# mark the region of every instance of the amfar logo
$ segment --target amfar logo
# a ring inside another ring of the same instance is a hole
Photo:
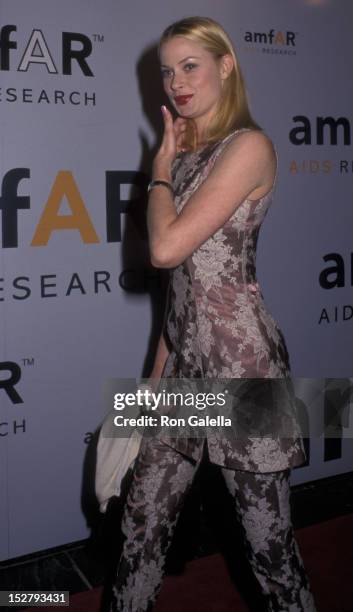
[[[327,266],[320,272],[319,281],[320,286],[324,289],[332,289],[341,288],[347,286],[353,286],[353,253],[346,257],[346,263],[343,256],[339,253],[335,252],[324,254],[323,259],[326,263],[333,264]]]
[[[23,400],[19,394],[16,388],[17,383],[21,380],[21,367],[15,362],[7,361],[5,362],[0,362],[0,399],[4,392],[12,403],[13,404],[23,404]],[[27,428],[26,419],[22,418],[19,422],[17,418],[11,421],[0,421],[0,438],[6,437],[13,434],[13,435],[26,434]],[[4,371],[6,374],[6,378],[1,377]]]
[[[72,75],[72,62],[76,61],[83,74],[92,77],[94,75],[87,61],[92,51],[92,43],[90,38],[82,33],[70,32],[62,32],[61,51],[61,73],[64,75]],[[43,33],[41,29],[33,29],[27,42],[25,43],[21,58],[15,69],[20,72],[27,72],[31,64],[42,64],[50,74],[58,74],[59,71]],[[10,71],[13,67],[12,54],[12,50],[17,49],[17,42],[11,39],[11,34],[18,31],[16,25],[6,25],[1,28],[0,33],[0,71]],[[79,49],[73,49],[74,42],[82,47]]]
[[[274,45],[294,47],[295,43],[296,33],[291,31],[282,32],[281,30],[276,31],[272,28],[268,33],[264,32],[258,32],[246,31],[244,38],[245,42],[252,43],[257,43],[265,45]]]
[[[23,403],[23,400],[19,394],[15,387],[21,378],[21,368],[17,363],[9,361],[4,362],[0,362],[0,391],[3,389],[13,404]],[[4,370],[9,375],[3,380],[1,374]]]
[[[319,275],[319,283],[322,289],[329,290],[340,289],[346,287],[353,286],[353,253],[347,254],[346,258],[341,253],[335,252],[324,254],[322,259],[329,265],[322,269]],[[353,314],[353,305],[348,303],[336,305],[330,303],[330,305],[321,309],[318,324],[327,323],[327,324],[336,323],[344,323],[348,321],[352,322]]]
[[[306,116],[302,115],[297,115],[292,118],[297,124],[289,131],[289,139],[292,145],[334,145],[343,144],[349,146],[351,143],[351,129],[350,120],[346,117],[341,116],[337,119],[331,116],[322,117],[318,116],[313,120]]]
[[[31,246],[47,246],[53,231],[77,230],[80,234],[82,241],[87,244],[100,243],[100,239],[95,229],[72,172],[63,169],[56,176],[31,242]],[[144,201],[148,179],[144,173],[137,171],[106,171],[106,236],[107,242],[121,242],[121,214],[127,213],[129,205],[134,201]],[[18,248],[18,211],[30,209],[30,195],[17,195],[19,182],[30,177],[30,168],[15,168],[8,171],[4,176],[1,187],[0,206],[2,213],[2,248]],[[121,193],[123,184],[137,187],[140,191],[140,195],[127,200],[122,199]],[[71,214],[58,214],[64,200],[70,209]]]

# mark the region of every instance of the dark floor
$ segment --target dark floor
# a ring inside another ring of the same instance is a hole
[[[72,594],[102,585],[106,574],[106,552],[115,540],[117,519],[121,510],[119,504],[116,508],[112,503],[110,516],[103,516],[95,531],[89,539],[0,563],[0,590],[40,590],[45,591],[56,590],[68,591]],[[221,531],[212,527],[213,518],[218,525],[227,525],[227,500],[222,498],[223,493],[221,489],[217,492],[217,482],[212,483],[212,499],[201,494],[202,478],[180,519],[168,561],[168,572],[179,571],[187,560],[211,554],[219,550],[222,537]],[[293,487],[291,501],[294,528],[301,528],[345,514],[353,514],[353,471],[345,474],[307,483]],[[229,527],[222,533],[229,541]],[[20,608],[1,608],[9,612]],[[212,474],[207,473],[208,484]]]

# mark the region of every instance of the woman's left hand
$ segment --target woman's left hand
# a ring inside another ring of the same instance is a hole
[[[186,127],[186,120],[180,117],[179,117],[174,121],[171,113],[164,105],[162,108],[162,112],[164,120],[164,132],[162,142],[153,162],[153,179],[164,179],[170,181],[171,179],[171,166],[177,154],[182,148],[183,137]]]

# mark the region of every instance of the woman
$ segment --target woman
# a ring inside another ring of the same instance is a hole
[[[148,224],[152,263],[157,267],[171,269],[166,319],[150,378],[282,378],[290,375],[288,355],[283,335],[266,308],[256,279],[255,255],[258,232],[270,204],[276,175],[277,162],[274,146],[251,117],[247,103],[243,78],[230,40],[219,24],[208,18],[190,17],[169,26],[161,37],[159,52],[164,89],[178,116],[174,123],[170,111],[163,107],[164,133],[162,144],[154,160],[148,211]],[[305,458],[301,438],[250,438],[231,443],[220,435],[204,440],[178,438],[173,440],[164,435],[159,438],[144,438],[137,458],[122,524],[125,541],[114,588],[112,610],[141,612],[151,610],[161,585],[166,554],[178,516],[206,448],[210,461],[220,465],[227,486],[234,499],[235,509],[244,529],[249,560],[264,595],[264,610],[314,611],[315,607],[290,520],[289,499],[290,468],[303,462]]]

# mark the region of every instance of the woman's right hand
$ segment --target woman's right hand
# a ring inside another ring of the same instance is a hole
[[[169,173],[170,168],[175,158],[176,154],[184,150],[184,137],[187,125],[187,120],[181,117],[178,117],[174,120],[171,112],[164,106],[162,106],[162,112],[164,123],[164,131],[161,144],[153,162],[153,176],[160,178]]]
[[[181,117],[178,117],[174,122],[174,127],[176,142],[177,153],[182,152],[186,150],[184,144],[184,138],[187,126],[187,120]]]

